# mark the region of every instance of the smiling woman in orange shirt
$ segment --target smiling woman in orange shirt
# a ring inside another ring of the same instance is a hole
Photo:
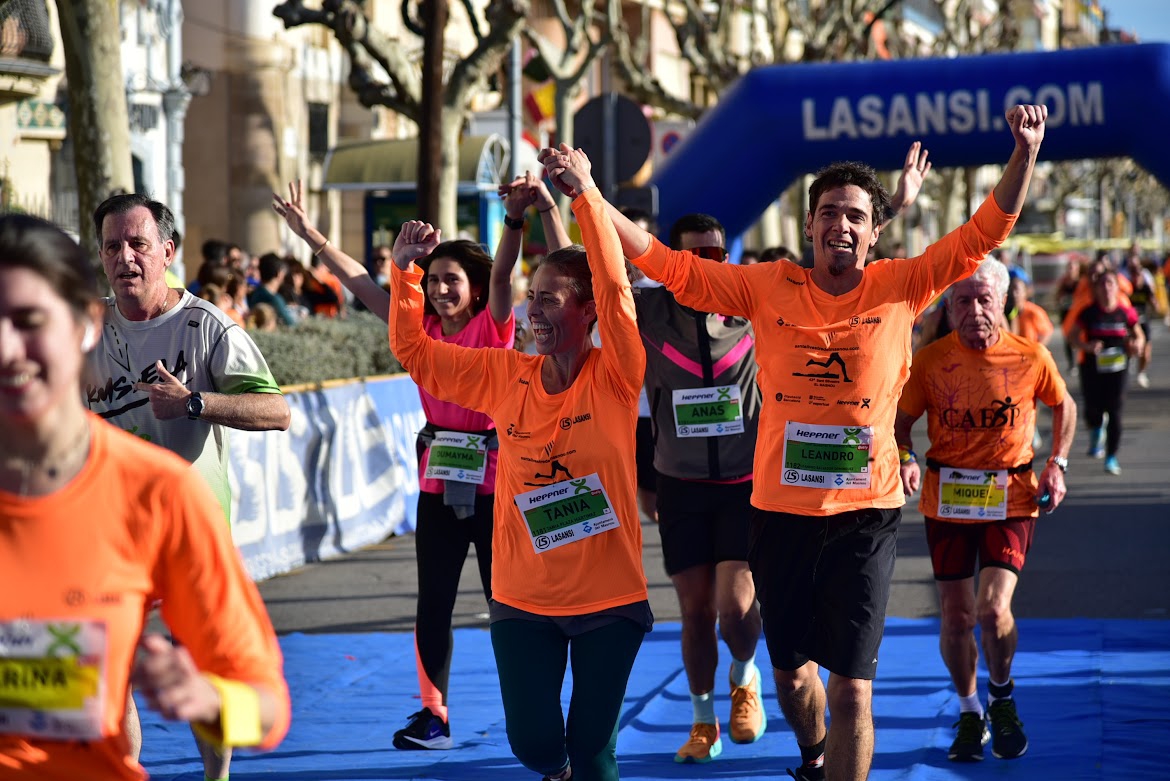
[[[470,349],[429,339],[422,328],[422,275],[415,263],[439,246],[439,232],[421,221],[406,222],[395,244],[389,333],[392,349],[420,387],[437,397],[490,415],[500,433],[493,545],[491,629],[511,749],[524,766],[551,779],[617,779],[616,726],[633,660],[652,622],[642,564],[642,539],[635,498],[635,424],[645,361],[621,248],[582,151],[564,148],[540,153],[554,184],[571,197],[585,244],[551,252],[536,271],[529,293],[528,310],[538,354],[529,355],[506,349]],[[559,700],[567,663],[572,663],[573,688],[567,723]],[[594,348],[590,334],[596,324],[604,347]]]
[[[189,722],[210,745],[276,747],[289,727],[290,707],[280,651],[265,609],[235,550],[219,504],[201,477],[182,458],[107,424],[83,407],[80,378],[85,354],[97,345],[104,308],[86,253],[54,225],[28,216],[0,216],[0,504],[0,717],[0,778],[16,773],[40,779],[142,780],[146,772],[132,757],[123,724],[130,679],[149,705],[169,720]],[[162,599],[162,615],[182,647],[156,635],[142,635],[145,610],[153,599]]]

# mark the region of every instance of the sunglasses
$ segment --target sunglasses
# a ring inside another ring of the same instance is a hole
[[[698,246],[689,248],[688,251],[702,258],[711,260],[721,262],[726,258],[727,253],[724,247],[718,246]]]

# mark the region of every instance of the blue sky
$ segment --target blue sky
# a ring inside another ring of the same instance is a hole
[[[1101,5],[1107,12],[1108,27],[1128,30],[1137,34],[1141,43],[1170,42],[1170,3],[1165,0],[1102,0]]]

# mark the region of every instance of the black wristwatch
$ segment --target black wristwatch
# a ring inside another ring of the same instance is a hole
[[[519,219],[512,219],[509,215],[505,214],[503,221],[506,227],[515,230],[522,230],[525,225],[525,220],[523,217]]]
[[[1048,461],[1059,467],[1064,474],[1067,470],[1068,464],[1069,463],[1067,458],[1062,456],[1050,456]]]
[[[186,400],[186,409],[188,420],[198,420],[204,412],[205,404],[201,394],[197,392],[193,392]]]

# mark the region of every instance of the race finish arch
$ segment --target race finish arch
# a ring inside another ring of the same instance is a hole
[[[1005,108],[1021,103],[1046,104],[1049,111],[1041,161],[1129,156],[1170,187],[1170,44],[1143,44],[1045,52],[877,62],[770,66],[753,70],[738,81],[654,175],[659,201],[659,223],[665,230],[682,214],[701,211],[716,216],[726,227],[729,238],[742,234],[794,179],[838,160],[859,160],[882,170],[901,169],[910,142],[922,140],[935,167],[1004,164],[1014,145],[1004,117]]]

